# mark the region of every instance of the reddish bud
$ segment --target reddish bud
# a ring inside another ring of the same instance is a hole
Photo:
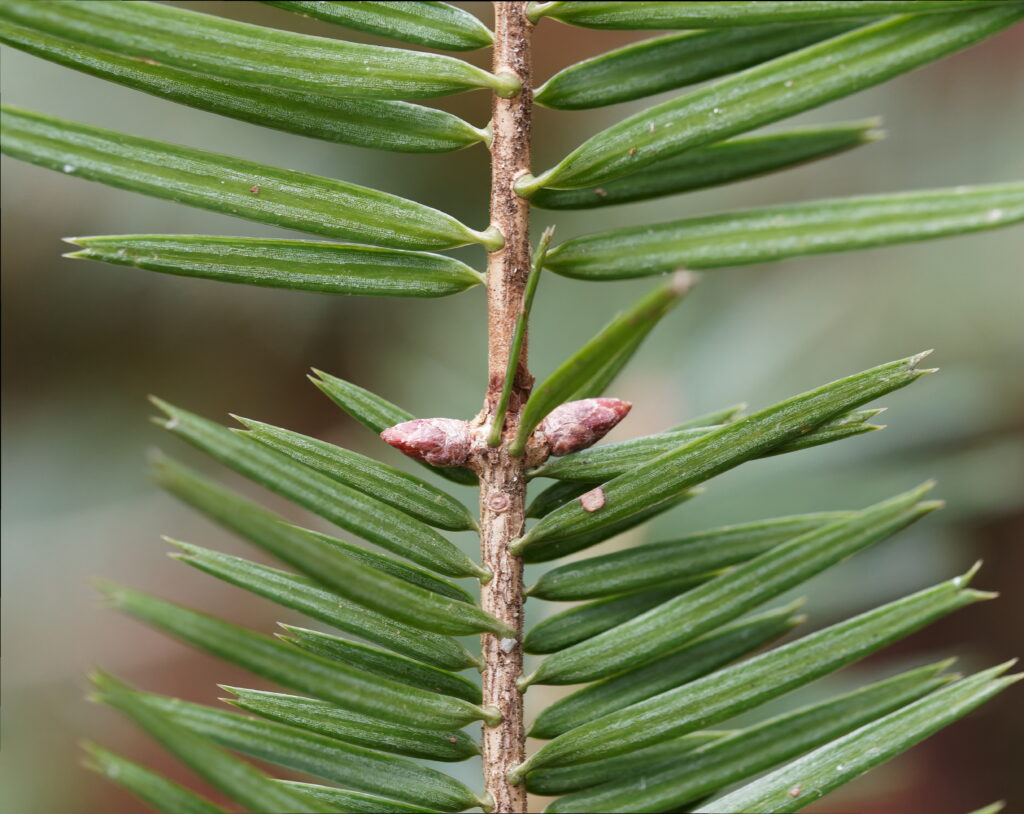
[[[469,426],[466,421],[444,418],[431,418],[429,419],[416,419],[398,424],[383,431],[380,437],[387,443],[412,458],[436,466],[458,466],[466,463],[469,456],[471,441]]]
[[[552,456],[562,456],[591,446],[603,437],[627,415],[632,405],[628,402],[612,398],[592,398],[563,404],[556,408],[544,419],[539,428]]]

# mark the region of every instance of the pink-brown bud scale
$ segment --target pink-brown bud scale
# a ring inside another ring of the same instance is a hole
[[[416,419],[398,424],[383,431],[380,437],[387,443],[412,458],[432,465],[445,467],[463,465],[468,461],[471,447],[471,437],[469,424],[462,420],[443,418],[431,418],[427,419]]]
[[[628,414],[632,406],[629,402],[612,398],[592,398],[564,403],[550,412],[537,428],[552,456],[561,456],[587,448],[602,438]]]

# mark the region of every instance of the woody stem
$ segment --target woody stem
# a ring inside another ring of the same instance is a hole
[[[489,633],[482,636],[483,674],[483,704],[498,707],[503,719],[495,726],[484,725],[482,743],[485,790],[493,799],[495,812],[514,814],[528,811],[524,785],[510,785],[506,773],[525,759],[525,733],[522,696],[515,683],[522,671],[521,645],[523,597],[522,561],[508,551],[508,544],[524,532],[526,482],[523,458],[509,456],[507,439],[514,437],[520,412],[534,381],[527,368],[526,345],[524,340],[505,418],[504,444],[486,448],[476,465],[481,485],[480,521],[482,561],[495,575],[481,590],[481,607],[519,632],[516,639],[502,639]],[[512,189],[517,177],[529,172],[532,99],[529,34],[532,27],[524,15],[526,2],[495,2],[494,73],[514,73],[522,82],[522,90],[510,99],[493,96],[491,162],[492,174],[490,204],[491,222],[504,236],[504,248],[488,255],[488,382],[485,413],[490,421],[500,397],[530,265],[528,226],[529,204]]]

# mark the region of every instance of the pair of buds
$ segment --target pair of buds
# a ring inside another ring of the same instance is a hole
[[[533,436],[534,442],[545,446],[548,455],[561,456],[589,447],[602,438],[627,415],[631,407],[629,402],[611,398],[592,398],[563,404],[556,408],[541,422]],[[386,429],[380,435],[384,441],[414,459],[436,466],[448,467],[466,465],[471,455],[473,444],[473,429],[469,422],[455,419],[431,418],[408,421]]]

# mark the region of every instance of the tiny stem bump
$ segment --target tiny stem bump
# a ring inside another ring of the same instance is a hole
[[[559,5],[555,2],[531,2],[527,4],[525,17],[533,24],[536,24],[547,12],[550,8]]]
[[[519,94],[522,89],[522,82],[516,74],[506,71],[492,74],[492,87],[496,95],[504,99],[510,99]]]
[[[493,727],[499,725],[504,720],[500,710],[496,706],[490,705],[481,708],[483,715],[483,720],[487,726]]]
[[[495,252],[499,251],[505,247],[505,238],[499,227],[494,224],[490,224],[483,232],[475,232],[474,234],[478,242],[482,244],[488,252]]]
[[[471,128],[477,137],[478,141],[482,143],[489,149],[492,141],[492,132],[490,126],[490,121],[488,124],[481,128],[470,125]]]
[[[523,780],[528,769],[528,764],[525,762],[518,765],[508,772],[506,776],[509,783],[514,786],[519,785]]]
[[[692,287],[696,284],[699,278],[696,274],[685,269],[680,269],[672,273],[671,280],[669,286],[672,293],[680,297],[688,293]]]
[[[544,185],[538,182],[538,178],[530,173],[526,173],[515,179],[513,187],[516,194],[523,198],[529,199]]]

